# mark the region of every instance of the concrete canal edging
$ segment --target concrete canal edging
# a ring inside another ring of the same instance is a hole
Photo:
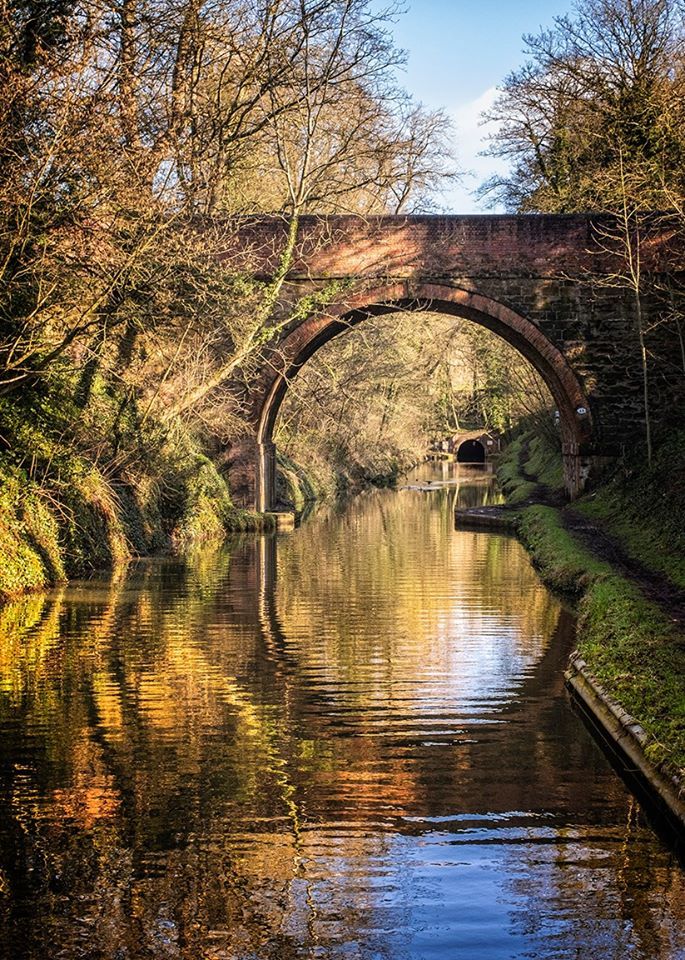
[[[518,514],[506,507],[498,506],[489,507],[457,508],[455,512],[455,524],[457,528],[465,528],[488,529],[494,531],[517,533]]]
[[[685,799],[683,795],[683,784],[659,771],[646,755],[645,748],[649,742],[649,737],[641,725],[615,700],[605,690],[589,670],[581,655],[576,650],[571,656],[565,678],[568,687],[622,758],[633,764],[632,768],[627,767],[626,771],[639,779],[672,824],[679,832],[685,830]]]

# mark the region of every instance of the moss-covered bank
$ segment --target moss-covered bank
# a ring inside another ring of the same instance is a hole
[[[411,464],[400,464],[397,460],[388,465],[388,471],[380,474],[365,470],[358,465],[352,464],[343,469],[329,463],[313,460],[304,465],[278,450],[277,455],[277,500],[280,506],[301,514],[318,501],[343,500],[371,487],[383,488],[396,486],[400,475],[409,468]]]
[[[533,500],[563,498],[563,472],[560,454],[544,437],[526,433],[522,433],[513,440],[506,449],[498,467],[498,480],[510,505],[517,506]]]
[[[24,393],[19,401],[0,400],[0,601],[102,568],[116,566],[131,558],[164,549],[185,550],[205,542],[221,540],[230,531],[255,527],[262,522],[259,517],[234,508],[226,481],[187,430],[178,422],[162,425],[145,417],[125,392],[95,378],[84,398],[80,379],[66,370],[49,384]]]
[[[645,752],[651,761],[681,782],[685,780],[685,625],[672,607],[669,587],[681,583],[682,562],[683,512],[677,508],[683,475],[679,470],[685,448],[682,438],[673,438],[661,449],[662,464],[670,463],[673,474],[666,478],[657,462],[652,470],[621,472],[600,489],[578,503],[564,509],[523,503],[539,486],[530,457],[525,452],[534,448],[525,438],[506,452],[502,473],[504,486],[520,504],[518,530],[545,582],[576,600],[579,614],[578,648],[592,673],[611,696],[643,726],[650,740]],[[620,559],[624,552],[648,577],[648,582],[628,574]],[[603,537],[611,538],[613,563],[598,545]],[[598,526],[584,524],[581,537],[574,517],[595,518]],[[654,583],[664,582],[663,598],[655,596]]]
[[[303,513],[309,505],[320,499],[325,499],[329,491],[320,483],[317,475],[314,471],[307,469],[278,450],[277,455],[277,498],[278,502],[290,508],[297,514]]]

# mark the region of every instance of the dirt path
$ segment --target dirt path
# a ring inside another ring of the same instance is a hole
[[[564,526],[581,544],[598,558],[612,565],[620,574],[637,584],[645,597],[659,606],[666,616],[681,628],[685,629],[685,593],[664,575],[649,568],[628,554],[619,539],[608,532],[601,526],[576,511],[566,504],[560,491],[552,490],[540,482],[537,477],[526,470],[526,463],[529,457],[528,444],[523,443],[520,454],[519,469],[525,479],[537,486],[527,502],[559,508]]]
[[[685,593],[664,575],[650,569],[627,553],[620,541],[595,523],[568,506],[561,511],[562,520],[566,529],[598,558],[611,564],[617,571],[628,579],[636,583],[646,598],[658,605],[669,618],[681,627],[685,628]]]

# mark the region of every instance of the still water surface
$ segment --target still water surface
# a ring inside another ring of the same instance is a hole
[[[505,536],[453,530],[454,502],[473,505],[493,496],[487,484],[467,476],[460,486],[367,493],[344,509],[324,509],[293,533],[253,539],[185,561],[142,562],[126,578],[94,580],[0,610],[0,956],[11,960],[182,958],[186,960],[324,958],[410,960],[553,960],[673,960],[685,957],[685,876],[567,703],[561,672],[573,640],[573,621],[541,584],[518,542]],[[425,466],[416,479],[445,479],[437,467]]]

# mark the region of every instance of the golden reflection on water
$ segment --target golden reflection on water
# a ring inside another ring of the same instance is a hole
[[[562,668],[573,638],[573,621],[539,582],[521,546],[510,537],[453,530],[453,502],[471,506],[493,496],[490,486],[467,476],[458,488],[370,492],[340,509],[324,509],[291,535],[251,539],[188,559],[141,562],[126,579],[91,581],[0,610],[0,956],[15,958],[280,958],[298,957],[420,958],[676,958],[685,956],[683,871],[645,823],[643,815],[570,709],[563,690]],[[422,477],[445,480],[440,467]]]

